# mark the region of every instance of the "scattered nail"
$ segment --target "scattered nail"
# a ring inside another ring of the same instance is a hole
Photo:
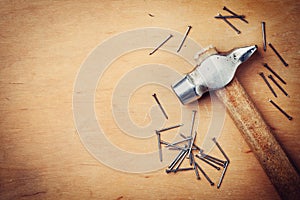
[[[168,118],[168,117],[164,109],[158,99],[156,94],[155,93],[151,96],[153,96],[160,108],[164,115],[167,120]]]
[[[237,14],[230,10],[225,6],[224,5],[223,10],[224,10],[228,12],[233,15],[237,16]],[[246,19],[242,18],[239,18],[246,23],[249,23]]]
[[[159,156],[161,163],[163,160],[162,155],[161,140],[161,136],[159,132],[157,130],[156,132],[158,143]]]
[[[159,133],[166,131],[180,127],[184,125],[185,124],[179,124],[177,125],[176,125],[169,127],[158,130],[158,132],[161,132]]]
[[[192,140],[190,140],[189,148],[188,153],[188,157],[192,156],[191,155],[192,147],[194,143],[197,133],[195,130],[195,133],[193,137],[192,136]],[[192,161],[190,158],[190,165],[192,165]]]
[[[202,161],[206,163],[214,168],[218,170],[220,170],[220,167],[219,167],[208,161],[196,154],[195,156]]]
[[[200,180],[201,179],[199,174],[198,169],[196,165],[196,162],[195,162],[193,154],[189,154],[192,155],[190,157],[190,161],[191,159],[194,166],[195,173],[198,180]]]
[[[178,163],[178,164],[175,170],[175,173],[179,170],[181,165],[185,159],[185,158],[187,154],[187,150],[185,153]],[[192,169],[193,169],[193,168],[192,167]]]
[[[274,102],[270,99],[269,98],[269,102],[272,103],[273,107],[274,106],[283,114],[290,120],[294,119],[283,110]]]
[[[193,26],[188,26],[188,28],[183,38],[181,43],[180,44],[180,45],[177,50],[177,53],[180,51],[189,33],[192,27]]]
[[[240,34],[242,32],[239,30],[225,18],[222,18],[224,22],[226,22],[232,29],[236,31],[237,34]],[[218,16],[223,17],[220,13]]]
[[[148,54],[150,55],[154,54],[157,50],[163,46],[167,41],[173,37],[173,36],[171,33],[162,43],[151,52]]]
[[[288,97],[289,97],[288,93],[283,89],[273,77],[272,75],[268,75],[268,79],[269,77],[277,87]]]
[[[237,15],[223,16],[225,15],[221,16],[218,15],[218,16],[213,17],[218,19],[229,18],[245,18],[245,15]]]
[[[286,83],[276,72],[272,70],[273,69],[269,67],[267,63],[264,63],[264,67],[268,69],[272,74],[273,72],[273,75],[277,77],[283,84],[287,84]]]
[[[228,163],[227,161],[222,172],[222,174],[219,180],[219,182],[217,186],[218,190],[220,188],[224,178],[226,172],[229,165],[229,161]]]
[[[222,154],[225,158],[228,163],[231,161],[229,159],[223,150],[220,145],[217,141],[216,138],[211,139],[213,140],[213,141],[216,145]]]
[[[185,154],[186,150],[182,150],[175,158],[168,167],[171,171],[172,170],[178,162]]]
[[[277,96],[277,95],[273,89],[268,81],[263,73],[264,72],[260,72],[259,74],[263,79],[271,91],[276,98]]]
[[[266,35],[265,26],[265,22],[261,22],[262,26],[262,30],[263,44],[263,50],[266,51]]]
[[[197,166],[200,171],[204,176],[210,184],[212,187],[214,184],[215,183],[211,181],[211,180],[201,167],[200,167],[198,163],[194,161],[195,165]]]
[[[177,169],[174,170],[173,168],[172,170],[166,169],[166,173],[174,172],[175,173],[179,171],[186,171],[193,170],[195,169],[191,167],[189,168],[180,168],[176,170]]]
[[[287,62],[286,64],[286,62],[274,47],[270,42],[269,45],[274,52],[281,61],[287,68],[288,64]]]

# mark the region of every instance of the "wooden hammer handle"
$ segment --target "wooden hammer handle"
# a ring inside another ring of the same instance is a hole
[[[225,88],[214,91],[218,97],[226,106],[229,114],[242,134],[254,154],[267,174],[270,180],[277,190],[280,196],[284,199],[300,199],[300,179],[299,175],[290,162],[282,148],[276,140],[269,127],[237,79],[235,77]],[[200,62],[210,55],[218,53],[215,48],[211,48],[200,55],[199,60]]]
[[[224,88],[215,92],[218,97],[226,106],[229,114],[242,134],[251,149],[265,171],[273,185],[274,185],[280,195],[284,199],[296,199],[300,198],[300,179],[298,174],[290,162],[285,153],[273,135],[270,129],[241,85],[235,77],[231,83]]]

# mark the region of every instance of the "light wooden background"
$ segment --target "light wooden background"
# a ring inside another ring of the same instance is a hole
[[[163,170],[146,174],[130,174],[116,171],[101,164],[88,153],[82,144],[75,128],[72,111],[72,94],[74,81],[81,64],[92,50],[104,40],[118,33],[132,29],[151,26],[169,28],[184,33],[188,24],[193,26],[190,36],[203,46],[212,44],[222,51],[229,50],[234,47],[257,44],[260,52],[237,72],[237,76],[259,109],[269,125],[273,128],[277,138],[299,170],[300,164],[300,148],[299,119],[300,107],[299,92],[299,39],[298,20],[300,5],[295,1],[265,1],[261,0],[229,1],[72,1],[19,1],[0,1],[0,4],[0,131],[0,199],[214,199],[279,199],[277,193],[230,118],[226,116],[220,142],[232,161],[221,188],[211,187],[204,179],[197,181],[193,173],[182,173],[174,175],[166,175]],[[148,94],[156,91],[165,102],[169,102],[168,95],[170,91],[149,86],[135,93],[130,104],[132,118],[140,125],[148,123],[149,119],[144,117],[147,113],[149,107],[155,103]],[[118,72],[117,64],[128,66],[127,70],[139,63],[141,56],[138,52],[127,57],[121,57],[107,73],[107,77],[97,91],[97,96],[109,105],[109,95],[113,87],[122,74]],[[287,98],[274,86],[279,96],[276,100],[257,73],[261,71],[268,72],[261,66],[265,61],[287,81],[286,89],[291,97]],[[249,25],[237,20],[232,21],[242,32],[239,36],[223,22],[212,17],[219,12],[226,14],[222,9],[224,5],[236,12],[246,15]],[[110,135],[114,142],[126,148],[126,139],[117,137],[118,130],[115,126],[109,109],[96,105],[97,114],[105,127],[117,136]],[[155,62],[171,65],[177,63],[176,68],[183,73],[189,71],[192,66],[181,66],[176,61],[176,56],[163,52],[160,52],[140,63]],[[269,48],[266,53],[262,51],[261,21],[265,21],[267,28],[267,38],[278,50],[290,65],[285,68]],[[204,134],[210,122],[210,101],[207,97],[199,102],[200,109],[207,110],[206,116],[197,132]],[[272,98],[285,110],[295,118],[291,121],[288,120],[268,102],[268,98]],[[176,104],[171,103],[166,106],[172,116],[177,116]],[[154,138],[146,148],[156,149]],[[139,151],[138,145],[128,150]],[[212,175],[213,180],[217,181],[218,175]]]

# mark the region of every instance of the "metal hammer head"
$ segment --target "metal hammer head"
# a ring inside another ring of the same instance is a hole
[[[187,104],[196,100],[200,98],[204,93],[208,91],[215,90],[225,87],[233,78],[235,73],[238,66],[250,58],[257,49],[256,45],[245,47],[237,48],[225,55],[217,54],[212,55],[208,57],[199,64],[193,71],[189,73],[182,79],[178,82],[172,85],[172,89],[178,97],[182,104]]]

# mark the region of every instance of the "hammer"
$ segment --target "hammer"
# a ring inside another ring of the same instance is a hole
[[[257,49],[257,45],[237,48],[226,54],[218,53],[216,49],[212,47],[207,49],[198,55],[198,64],[194,70],[186,75],[183,79],[173,85],[171,87],[183,105],[199,99],[206,91],[214,91],[217,96],[225,105],[229,114],[235,123],[252,151],[272,183],[274,185],[282,199],[298,199],[300,196],[300,179],[299,175],[291,163],[280,145],[275,138],[270,128],[266,123],[250,98],[239,82],[234,76],[235,72],[239,65],[243,63],[253,55]]]

